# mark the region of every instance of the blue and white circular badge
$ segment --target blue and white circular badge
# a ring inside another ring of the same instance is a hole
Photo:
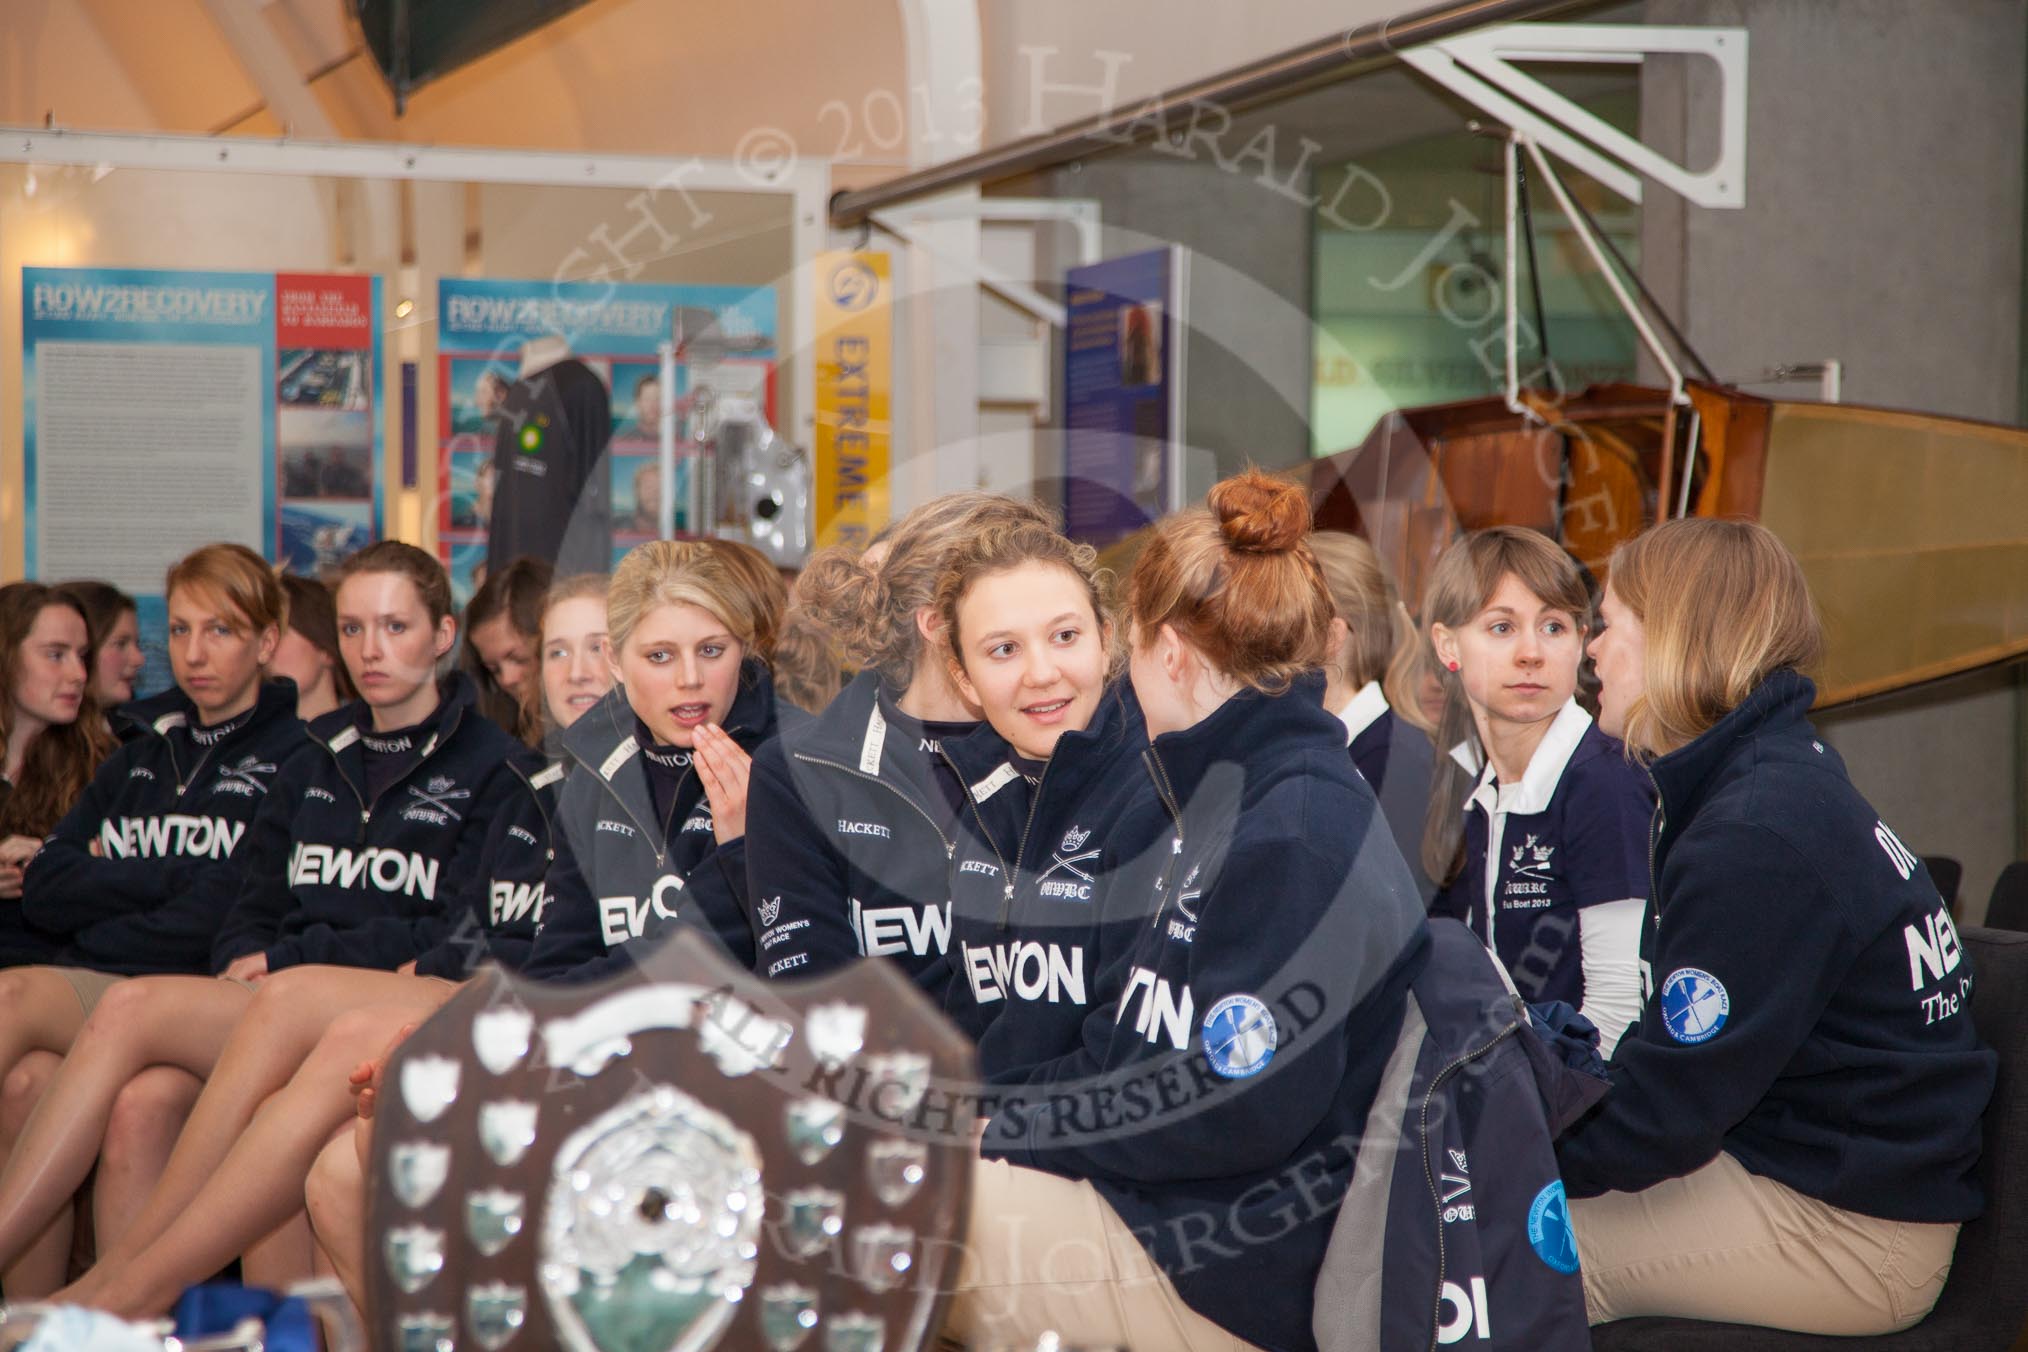
[[[1670,1035],[1679,1042],[1693,1045],[1709,1040],[1721,1031],[1729,1015],[1729,995],[1723,984],[1708,972],[1694,968],[1681,968],[1670,974],[1663,983],[1660,1002],[1663,1020]]]
[[[1573,1231],[1570,1224],[1565,1189],[1560,1179],[1553,1179],[1536,1194],[1529,1211],[1527,1227],[1531,1247],[1547,1266],[1560,1273],[1574,1274],[1580,1265]]]
[[[1278,1043],[1278,1030],[1274,1017],[1266,1005],[1251,995],[1237,994],[1220,999],[1206,1014],[1202,1026],[1203,1045],[1211,1068],[1226,1078],[1242,1078],[1252,1076],[1266,1067],[1272,1059]]]

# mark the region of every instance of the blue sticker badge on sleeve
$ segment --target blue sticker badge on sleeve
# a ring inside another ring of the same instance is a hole
[[[1660,1002],[1662,1017],[1669,1033],[1677,1042],[1693,1045],[1707,1041],[1721,1031],[1729,1016],[1729,995],[1723,983],[1705,970],[1685,967],[1672,972],[1663,983]]]
[[[1251,995],[1237,994],[1222,998],[1207,1011],[1202,1026],[1202,1042],[1211,1068],[1225,1078],[1242,1078],[1252,1076],[1266,1067],[1273,1057],[1278,1041],[1278,1029],[1272,1013],[1264,1003]]]
[[[1566,1192],[1561,1179],[1553,1179],[1539,1190],[1530,1207],[1527,1224],[1530,1245],[1545,1264],[1559,1273],[1570,1274],[1577,1272],[1580,1265],[1574,1234],[1570,1222]]]

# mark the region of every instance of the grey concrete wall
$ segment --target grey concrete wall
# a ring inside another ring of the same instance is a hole
[[[1750,379],[1776,364],[1837,358],[1845,363],[1845,400],[2013,423],[2018,420],[2021,359],[2024,125],[2028,120],[2028,8],[2018,0],[1648,0],[1648,23],[1746,26],[1750,42],[1747,205],[1743,211],[1704,211],[1654,189],[1643,208],[1643,275],[1722,379]],[[1977,920],[1997,871],[2023,848],[2018,770],[2023,736],[2018,671],[1977,676],[1821,720],[1861,788],[1917,853],[1955,855],[1965,864],[1964,913]],[[1642,82],[1642,138],[1696,167],[1709,162],[1716,145],[1716,77],[1708,63],[1666,58],[1648,62]],[[1766,391],[1803,398],[1804,387]]]

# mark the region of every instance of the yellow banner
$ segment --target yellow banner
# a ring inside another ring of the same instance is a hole
[[[892,393],[892,319],[888,256],[884,253],[836,251],[819,255],[816,272],[815,542],[818,548],[840,544],[861,547],[888,521]]]

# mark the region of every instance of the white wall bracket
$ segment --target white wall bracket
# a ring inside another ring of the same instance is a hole
[[[1698,206],[1733,209],[1745,206],[1748,36],[1744,28],[1554,24],[1515,24],[1487,28],[1401,52],[1403,62],[1633,202],[1642,201],[1643,175]],[[1639,65],[1651,54],[1706,56],[1716,63],[1719,76],[1719,149],[1714,165],[1696,172],[1658,153],[1519,69],[1515,62],[1542,61]]]

